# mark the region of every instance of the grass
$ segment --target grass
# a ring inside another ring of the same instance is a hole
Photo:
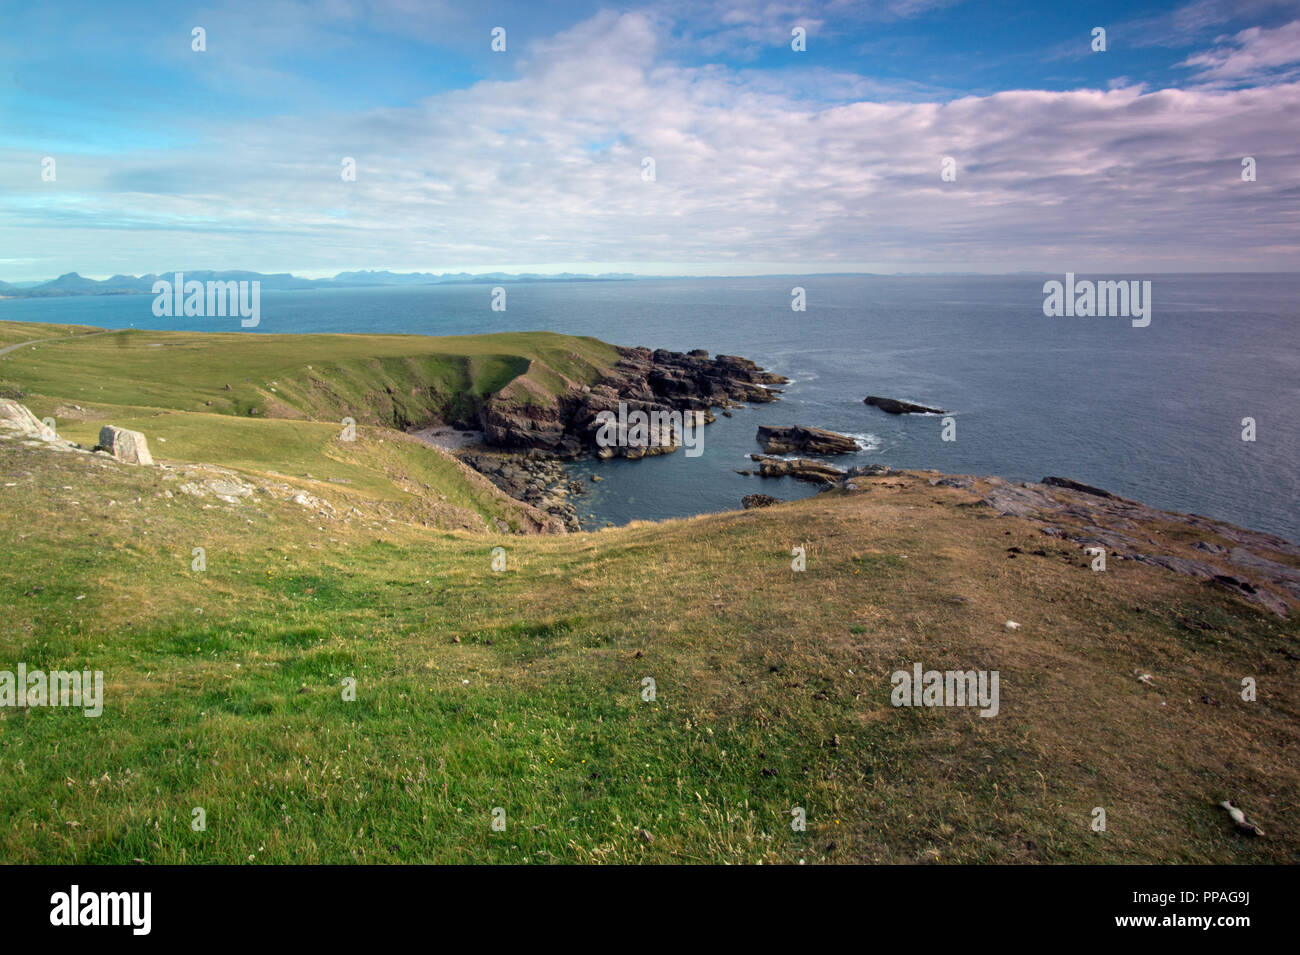
[[[86,326],[63,324],[40,324],[4,321],[0,321],[0,348],[20,343],[59,337],[81,335],[102,331],[102,329]]]
[[[107,700],[98,720],[62,708],[0,709],[0,855],[12,862],[764,862],[1296,863],[1300,858],[1295,629],[1221,589],[1128,561],[1093,574],[1086,553],[1045,538],[1028,522],[961,505],[970,497],[912,476],[760,510],[550,537],[471,532],[398,519],[326,520],[289,502],[231,505],[166,494],[167,473],[0,441],[0,596],[6,608],[0,666],[103,670]],[[364,427],[357,448],[338,449],[318,423],[159,409],[115,379],[104,383],[174,454],[283,473],[311,470],[321,495],[403,506],[396,474],[424,457],[393,431]],[[984,720],[972,710],[892,708],[890,674],[917,661],[932,669],[998,669],[1002,712]],[[1234,798],[1269,834],[1255,841],[1237,834],[1216,803]],[[267,442],[217,426],[287,429]],[[1256,703],[1239,698],[1245,675],[1260,685]],[[807,571],[791,570],[792,546],[807,548]],[[1090,831],[1093,807],[1106,808],[1107,832]],[[807,832],[791,831],[792,808],[807,810]],[[190,569],[195,546],[206,548],[207,571]],[[206,810],[206,832],[190,828],[194,808]],[[506,548],[506,570],[491,569],[495,546]],[[505,809],[506,831],[491,830],[494,808]],[[356,679],[356,701],[343,700],[346,677]],[[644,678],[655,680],[655,700],[641,698]]]
[[[349,505],[373,512],[379,502],[399,506],[392,514],[445,527],[495,526],[497,520],[516,530],[534,525],[535,515],[444,455],[392,429],[445,421],[474,423],[482,401],[513,386],[524,401],[561,393],[570,386],[597,383],[618,358],[617,348],[595,340],[541,332],[445,338],[395,335],[267,335],[93,330],[80,327],[0,323],[0,335],[18,341],[100,331],[92,337],[65,338],[0,356],[0,394],[18,395],[37,416],[53,418],[61,436],[92,447],[104,423],[144,431],[158,460],[207,462],[234,469],[253,479],[294,479],[306,492],[318,493],[321,481],[350,489]],[[338,441],[346,417],[359,423],[357,442]]]
[[[596,384],[618,357],[617,349],[596,340],[544,332],[448,337],[401,335],[262,335],[124,330],[22,351],[7,362],[0,357],[0,388],[20,384],[23,392],[58,397],[71,402],[247,416],[302,418],[337,422],[347,415],[363,423],[392,426],[433,418],[452,418],[470,413],[477,402],[515,381],[521,394],[556,395],[569,383]],[[32,338],[43,336],[45,326],[30,326]]]

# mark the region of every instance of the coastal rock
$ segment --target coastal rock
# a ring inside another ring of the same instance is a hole
[[[853,438],[828,430],[812,427],[793,426],[789,427],[760,426],[755,438],[767,454],[805,453],[826,455],[855,453],[860,449]]]
[[[828,464],[810,459],[784,459],[751,453],[750,458],[759,464],[759,475],[764,478],[788,476],[814,483],[830,484],[845,477],[847,472]]]
[[[897,415],[902,414],[945,414],[944,409],[935,408],[897,399],[872,395],[865,398],[864,403],[877,407],[888,413]]]
[[[741,501],[743,508],[748,509],[767,507],[776,504],[781,503],[781,500],[766,494],[756,493],[743,496]]]
[[[823,486],[820,490],[825,491],[841,490],[848,491],[857,491],[862,489],[857,482],[860,478],[877,477],[898,477],[907,473],[892,468],[887,465],[876,464],[851,467],[843,476]]]
[[[905,473],[884,464],[877,463],[868,465],[856,466],[849,469],[847,473],[848,477],[890,477],[899,476]]]
[[[1105,498],[1116,499],[1116,495],[1104,490],[1066,478],[1048,476],[1043,478],[1041,483],[1048,486],[1059,487],[1068,489]]]
[[[514,399],[499,393],[485,403],[480,413],[480,423],[486,444],[496,447],[514,449],[535,449],[566,457],[576,456],[582,447],[577,437],[568,432],[562,406],[558,404],[538,403]]]
[[[932,478],[929,482],[931,486],[948,487],[969,490],[973,489],[974,485],[973,478],[968,476],[952,475],[936,478]]]
[[[560,396],[541,394],[520,378],[484,401],[478,417],[488,446],[512,450],[535,450],[554,457],[571,458],[587,453],[598,453],[603,457],[621,456],[636,457],[669,452],[676,447],[672,426],[659,425],[652,439],[632,446],[622,445],[602,448],[596,443],[601,424],[595,418],[604,410],[617,415],[621,401],[629,411],[643,411],[657,423],[678,420],[687,412],[700,412],[704,424],[714,421],[713,408],[727,408],[740,403],[764,403],[777,400],[780,393],[775,387],[788,379],[765,371],[751,360],[735,356],[719,355],[712,357],[699,350],[687,354],[658,349],[626,348],[609,374],[594,386],[574,385]]]
[[[461,461],[480,473],[509,496],[532,506],[552,518],[567,531],[581,530],[576,507],[569,499],[570,495],[583,493],[585,489],[581,482],[570,479],[562,464],[552,459],[500,453],[464,453],[459,456]]]
[[[1114,559],[1127,560],[1202,580],[1210,585],[1222,587],[1282,617],[1289,616],[1293,601],[1300,601],[1300,568],[1282,561],[1300,558],[1300,547],[1272,534],[1250,531],[1195,515],[1160,510],[1067,478],[1048,478],[1039,484],[1014,484],[995,477],[983,479],[986,488],[978,502],[992,507],[998,514],[1043,522],[1041,533],[1087,548],[1101,548]],[[1174,527],[1183,535],[1207,533],[1236,545],[1230,548],[1212,540],[1194,540],[1183,545],[1196,557],[1181,553],[1168,533],[1148,535],[1154,527]],[[1269,552],[1282,559],[1263,556],[1260,551]]]
[[[1300,569],[1283,564],[1257,555],[1240,547],[1235,547],[1227,554],[1227,561],[1262,576],[1270,583],[1286,590],[1296,598],[1300,600]]]
[[[146,438],[141,432],[106,425],[101,428],[98,441],[99,446],[110,453],[116,459],[125,463],[151,466],[154,462],[149,450]]]
[[[602,460],[616,457],[637,458],[675,452],[681,442],[681,428],[686,424],[679,411],[674,419],[674,409],[664,403],[634,399],[616,399],[603,390],[592,394],[583,413],[593,416],[587,422],[583,442]],[[700,423],[711,422],[713,417],[698,409],[694,413]],[[613,417],[608,427],[599,417],[604,411]],[[620,400],[624,405],[624,413],[620,415]],[[601,440],[601,431],[605,431],[604,444]],[[641,425],[632,422],[641,419]]]

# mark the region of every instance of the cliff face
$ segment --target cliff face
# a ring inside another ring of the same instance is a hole
[[[521,376],[485,401],[479,415],[487,444],[500,448],[570,458],[598,451],[637,455],[670,450],[670,445],[654,441],[650,447],[600,449],[596,442],[599,412],[608,411],[617,415],[620,403],[626,403],[628,411],[657,412],[702,411],[705,424],[714,421],[711,408],[728,408],[744,402],[757,403],[775,401],[780,392],[772,386],[786,383],[787,378],[767,372],[749,359],[724,355],[710,357],[703,350],[686,353],[628,347],[608,375],[594,386],[574,386],[558,396],[533,387],[527,375]]]

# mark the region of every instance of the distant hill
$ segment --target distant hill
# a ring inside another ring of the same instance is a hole
[[[562,273],[557,275],[493,273],[481,274],[461,273],[396,273],[389,271],[359,271],[341,272],[332,278],[320,279],[301,278],[288,273],[269,274],[250,271],[181,270],[186,281],[259,281],[263,290],[285,290],[346,287],[375,287],[563,281],[625,281],[637,277],[629,273],[608,273],[597,275]],[[46,282],[0,283],[0,295],[15,298],[122,294],[152,294],[154,283],[161,279],[172,281],[177,270],[138,276],[119,274],[104,280],[86,278],[73,271]]]

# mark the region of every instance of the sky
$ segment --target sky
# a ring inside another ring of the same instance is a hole
[[[0,281],[34,281],[73,271],[92,277],[192,269],[245,269],[319,277],[346,270],[592,272],[688,275],[842,272],[1072,272],[1289,271],[1300,269],[1300,0],[1193,0],[1189,2],[1021,2],[1017,0],[660,0],[650,4],[353,0],[168,3],[0,1]],[[1243,181],[1244,158],[1254,159],[1255,181]]]

